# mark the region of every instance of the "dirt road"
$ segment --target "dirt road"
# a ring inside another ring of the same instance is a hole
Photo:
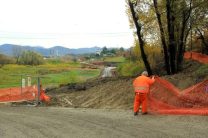
[[[69,138],[79,137],[88,138],[105,138],[109,137],[113,138],[120,137],[118,138],[143,137],[165,137],[163,138],[172,137],[182,137],[197,138],[201,137],[203,138],[208,137],[208,116],[172,116],[150,115],[142,116],[140,115],[136,117],[133,116],[131,111],[127,110],[119,110],[97,109],[75,109],[71,108],[37,107],[0,107],[0,137],[5,138],[9,137],[10,138],[16,137],[17,138],[26,138],[30,137],[39,138],[45,137],[52,138],[60,138],[64,137]]]

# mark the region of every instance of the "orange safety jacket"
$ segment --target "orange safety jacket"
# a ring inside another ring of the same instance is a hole
[[[151,80],[149,77],[142,75],[138,77],[134,80],[133,85],[136,93],[148,93],[149,92],[149,88],[151,84],[153,84],[155,81],[156,80],[152,78]]]

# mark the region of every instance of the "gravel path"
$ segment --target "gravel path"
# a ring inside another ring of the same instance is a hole
[[[46,107],[0,107],[0,138],[40,138],[44,137],[53,138],[107,138],[129,138],[133,137],[148,138],[156,137],[163,138],[173,137],[182,138],[204,138],[208,137],[208,116],[178,116],[146,115],[144,116],[140,115],[135,118],[130,110],[87,109],[62,108]]]

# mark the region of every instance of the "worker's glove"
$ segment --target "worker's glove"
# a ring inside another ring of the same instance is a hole
[[[160,76],[155,75],[152,75],[151,78],[158,78]]]
[[[149,77],[153,78],[151,79],[154,79],[156,77],[153,75]]]

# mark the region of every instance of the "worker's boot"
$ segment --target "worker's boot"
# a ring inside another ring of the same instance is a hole
[[[138,112],[134,112],[134,116],[137,116],[138,114]]]
[[[148,112],[144,112],[144,113],[141,114],[144,115],[148,114]]]

